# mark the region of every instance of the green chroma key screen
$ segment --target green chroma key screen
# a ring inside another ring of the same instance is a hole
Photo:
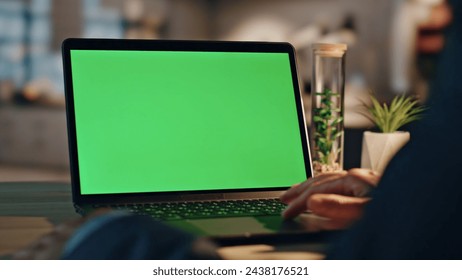
[[[71,58],[78,158],[81,194],[99,194],[264,188],[288,186],[307,179],[288,54],[282,53],[148,51],[71,50]]]

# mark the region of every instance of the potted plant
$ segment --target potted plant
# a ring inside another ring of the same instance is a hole
[[[313,64],[311,92],[312,100],[311,105],[312,109],[311,113],[311,146],[313,166],[313,171],[315,176],[325,172],[335,172],[343,169],[344,125],[344,105],[345,61],[347,46],[346,44],[334,44],[320,43],[312,45],[313,57]]]
[[[316,174],[341,170],[340,162],[342,150],[341,144],[343,133],[343,119],[341,109],[334,106],[334,101],[339,104],[340,95],[331,91],[330,89],[326,89],[321,93],[315,93],[316,96],[320,96],[320,104],[318,108],[312,108],[312,118],[314,133],[314,159],[313,167]]]
[[[390,159],[410,140],[410,133],[398,130],[404,125],[422,118],[422,114],[425,109],[422,105],[419,105],[417,100],[405,95],[396,96],[389,105],[386,103],[380,103],[371,92],[370,97],[372,105],[367,106],[368,113],[367,116],[376,125],[380,132],[365,131],[363,137],[361,163],[361,168],[369,168],[382,174]]]

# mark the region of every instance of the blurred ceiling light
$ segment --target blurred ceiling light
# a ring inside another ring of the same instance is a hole
[[[322,29],[320,26],[312,24],[313,25],[308,25],[298,30],[290,35],[290,39],[289,40],[294,46],[297,49],[307,48],[311,46],[313,43],[318,41],[322,34]]]
[[[288,36],[292,29],[291,25],[286,21],[282,19],[265,15],[263,16],[257,16],[251,19],[246,20],[242,22],[233,29],[225,38],[226,40],[263,41],[288,41]]]

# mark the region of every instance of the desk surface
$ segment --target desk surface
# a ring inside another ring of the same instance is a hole
[[[54,225],[69,219],[78,217],[72,206],[71,199],[70,185],[66,183],[25,183],[0,183],[0,255],[7,254],[25,246],[36,239],[52,230]]]
[[[13,183],[0,183],[0,255],[9,254],[25,246],[38,238],[42,235],[51,231],[55,225],[67,220],[80,217],[74,211],[72,204],[70,184],[66,183],[38,183],[17,182]],[[310,244],[286,244],[278,245],[256,244],[241,246],[229,246],[219,248],[219,252],[225,259],[319,259],[323,257],[319,252],[320,244],[308,243]]]
[[[73,217],[78,217],[74,210],[72,205],[71,190],[70,184],[66,183],[39,183],[16,182],[12,183],[0,183],[0,216],[39,217],[46,217],[54,224],[61,222]]]

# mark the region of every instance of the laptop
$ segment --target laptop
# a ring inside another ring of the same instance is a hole
[[[199,235],[215,237],[247,237],[273,234],[305,232],[307,228],[296,221],[282,221],[280,213],[284,206],[277,199],[281,193],[294,184],[305,180],[313,174],[293,47],[288,43],[102,39],[66,39],[62,45],[73,202],[78,213],[86,214],[98,207],[110,207],[152,216],[174,226]]]

